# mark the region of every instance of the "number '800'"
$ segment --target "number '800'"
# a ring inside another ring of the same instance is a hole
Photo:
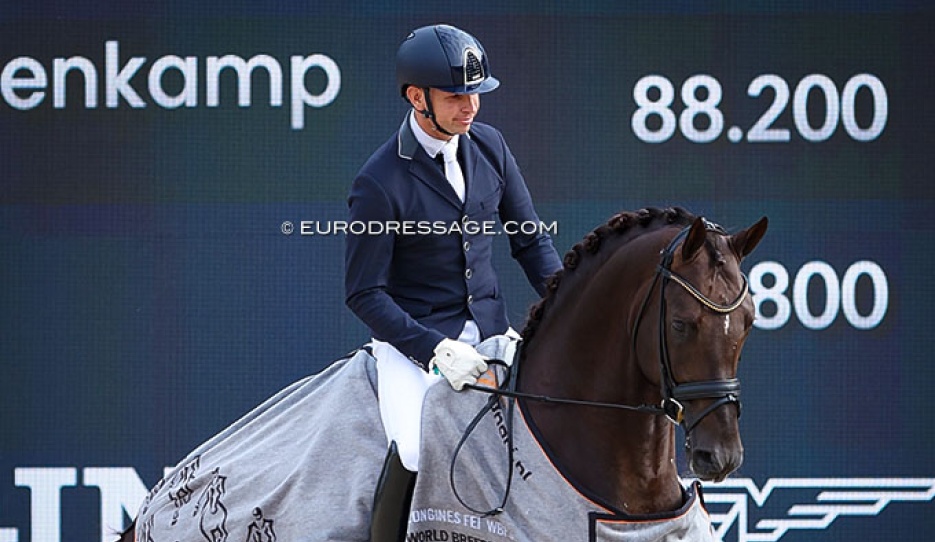
[[[801,324],[808,329],[817,330],[825,329],[833,323],[841,313],[849,324],[856,329],[865,330],[874,328],[881,323],[888,309],[889,289],[887,278],[882,268],[875,262],[865,260],[854,263],[848,267],[840,279],[832,266],[824,261],[811,261],[804,264],[795,274],[790,288],[790,276],[783,264],[773,261],[766,261],[755,264],[748,275],[756,312],[755,328],[774,330],[783,327],[794,314]],[[810,299],[810,287],[818,286],[819,280],[824,290],[824,299]],[[858,283],[863,279],[861,292],[866,292],[866,286],[871,289],[872,295],[864,295],[862,302],[858,303]]]

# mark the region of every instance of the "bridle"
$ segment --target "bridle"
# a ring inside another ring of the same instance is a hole
[[[686,279],[671,269],[675,251],[691,229],[690,225],[680,231],[661,253],[661,258],[652,283],[643,301],[631,334],[633,352],[636,357],[636,339],[640,324],[656,285],[660,283],[659,336],[659,350],[662,399],[660,409],[671,421],[682,426],[687,437],[703,418],[724,404],[736,404],[738,417],[741,410],[739,379],[735,378],[678,383],[673,376],[666,332],[666,287],[670,281],[680,286],[708,309],[721,314],[727,314],[739,308],[748,294],[748,280],[742,272],[742,290],[734,300],[726,304],[720,304],[707,297]],[[682,402],[696,399],[715,399],[697,415],[686,411]],[[720,226],[702,218],[706,230],[727,236],[726,231]]]
[[[467,384],[465,388],[492,394],[487,404],[471,421],[454,450],[449,475],[449,481],[456,497],[463,506],[484,517],[501,513],[509,496],[512,479],[513,459],[512,428],[512,401],[507,415],[508,451],[508,468],[510,472],[500,505],[487,511],[478,510],[467,504],[458,492],[455,482],[455,462],[468,437],[486,413],[490,411],[500,396],[549,403],[618,409],[665,416],[683,428],[686,436],[686,447],[690,446],[691,432],[700,421],[719,407],[728,404],[736,404],[738,418],[741,410],[739,379],[735,378],[678,383],[673,377],[666,336],[666,287],[670,281],[679,285],[703,305],[714,312],[727,314],[739,308],[746,298],[749,288],[747,277],[741,272],[742,288],[738,296],[731,303],[719,304],[706,296],[686,279],[671,269],[675,251],[691,230],[690,226],[680,231],[661,253],[661,259],[639,311],[630,336],[633,355],[636,360],[636,339],[640,324],[656,286],[660,284],[659,344],[662,402],[658,405],[645,404],[633,405],[554,397],[517,391],[518,369],[523,343],[517,347],[514,361],[511,365],[497,359],[490,362],[510,366],[502,388],[496,388]],[[681,402],[696,399],[715,399],[698,414],[688,413]],[[728,235],[722,227],[703,218],[706,231]]]
[[[636,352],[636,339],[640,324],[656,286],[660,283],[659,350],[662,400],[659,405],[648,404],[632,405],[556,397],[520,392],[515,390],[517,363],[513,363],[504,388],[493,388],[475,385],[466,385],[467,388],[500,396],[550,403],[618,409],[665,416],[682,427],[687,436],[704,417],[725,404],[736,404],[740,416],[740,381],[736,378],[679,383],[675,381],[667,345],[665,299],[666,287],[670,281],[679,285],[707,308],[718,313],[727,314],[739,308],[747,296],[749,288],[746,276],[741,272],[742,284],[741,292],[731,303],[719,304],[706,296],[686,279],[670,269],[675,251],[691,229],[690,225],[680,231],[661,253],[661,259],[651,284],[642,303],[630,337],[635,360]],[[687,412],[682,402],[697,399],[715,399],[697,415]],[[728,233],[720,226],[703,218],[706,230],[723,235]],[[520,357],[521,343],[516,358]]]

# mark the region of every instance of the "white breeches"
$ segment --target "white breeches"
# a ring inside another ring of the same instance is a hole
[[[396,441],[401,461],[405,468],[414,472],[418,471],[419,463],[422,407],[425,395],[430,385],[445,377],[424,371],[394,347],[388,343],[374,339],[371,344],[376,362],[378,382],[379,408],[388,443]],[[468,320],[457,340],[475,346],[480,342],[480,331],[474,322]]]

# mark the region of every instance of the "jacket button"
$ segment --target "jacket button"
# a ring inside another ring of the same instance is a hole
[[[469,294],[467,297],[467,304],[470,305],[473,303],[473,295]]]
[[[468,252],[470,250],[471,246],[471,245],[470,241],[465,241],[463,244],[463,248],[464,252]]]
[[[472,278],[473,274],[473,273],[472,269],[468,268],[465,272],[465,278],[469,280]]]

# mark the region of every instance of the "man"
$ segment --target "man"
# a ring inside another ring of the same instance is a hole
[[[483,339],[511,331],[492,262],[492,225],[496,223],[540,223],[522,175],[499,130],[474,121],[480,105],[479,95],[496,89],[500,82],[490,74],[487,57],[481,44],[470,34],[449,25],[433,25],[416,29],[400,44],[396,62],[398,86],[403,97],[412,106],[397,133],[375,152],[363,166],[352,184],[348,201],[350,221],[393,226],[394,232],[346,237],[346,304],[372,330],[374,356],[377,360],[380,408],[390,447],[374,510],[377,517],[384,500],[406,501],[418,467],[421,408],[426,389],[442,376],[458,391],[488,369],[484,358],[472,347]],[[520,263],[531,285],[542,295],[545,280],[562,266],[547,233],[508,235],[512,256]],[[402,481],[402,495],[391,497],[393,480]]]

